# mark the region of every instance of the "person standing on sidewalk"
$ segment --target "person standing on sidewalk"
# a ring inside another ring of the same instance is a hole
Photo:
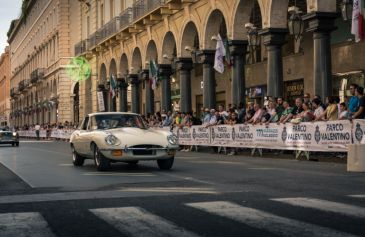
[[[37,140],[40,140],[40,125],[37,123],[35,126],[35,128]]]

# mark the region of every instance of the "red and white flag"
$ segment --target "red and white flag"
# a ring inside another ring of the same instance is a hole
[[[354,0],[353,2],[353,6],[352,25],[351,32],[354,36],[355,34],[355,42],[358,42],[365,39],[365,20],[364,15],[365,11],[364,6],[365,8],[365,0]]]

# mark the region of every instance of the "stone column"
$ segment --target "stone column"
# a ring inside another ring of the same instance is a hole
[[[172,106],[170,105],[172,104],[171,99],[171,82],[172,68],[170,64],[160,64],[159,67],[159,74],[161,78],[161,86],[162,92],[161,109],[167,111],[165,112],[171,111]]]
[[[246,88],[245,83],[245,68],[247,48],[248,42],[245,40],[233,40],[229,42],[229,48],[233,62],[232,74],[231,87],[231,102],[237,106],[242,102],[245,107],[245,92]]]
[[[203,64],[203,104],[204,108],[210,108],[208,109],[216,108],[216,92],[215,90],[216,86],[215,75],[214,64],[215,50],[203,50],[198,52],[197,53],[197,62]]]
[[[131,109],[133,113],[140,113],[140,96],[139,87],[140,83],[139,76],[138,74],[129,74],[129,80],[131,84],[132,88],[132,104]]]
[[[119,93],[120,93],[119,98],[120,111],[123,112],[127,112],[128,110],[128,103],[127,99],[128,91],[127,93],[128,84],[124,78],[118,78],[117,81],[118,81]]]
[[[272,28],[268,28],[260,31],[259,33],[262,37],[263,42],[266,47],[268,53],[267,72],[267,95],[269,96],[276,97],[283,96],[283,71],[282,50],[282,46],[285,42],[285,37],[287,33],[287,29]]]
[[[309,25],[307,32],[313,32],[314,48],[314,62],[313,60],[314,68],[314,91],[315,95],[320,95],[323,99],[328,96],[332,95],[332,71],[331,54],[331,50],[330,35],[332,31],[336,29],[335,24],[335,20],[338,16],[338,13],[314,12],[308,14],[303,17],[303,20],[307,21]]]
[[[190,58],[178,58],[176,65],[177,70],[179,70],[180,78],[180,111],[185,113],[191,111],[192,109],[191,87],[191,71],[193,67],[192,59]]]
[[[154,112],[154,89],[153,91],[150,82],[149,74],[149,70],[143,70],[141,74],[143,83],[145,83],[145,89],[146,103],[145,110],[147,111],[144,111],[146,115],[149,114],[153,114]]]

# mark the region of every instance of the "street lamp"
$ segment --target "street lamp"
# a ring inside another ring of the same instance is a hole
[[[251,23],[247,23],[246,22],[245,27],[247,30],[247,34],[249,46],[251,46],[255,51],[256,47],[260,46],[261,42],[260,41],[260,37],[258,33],[258,28],[256,27]]]
[[[303,33],[304,29],[304,24],[300,14],[301,12],[298,7],[294,6],[288,8],[288,12],[291,14],[288,22],[288,26],[290,35],[293,35],[296,41],[300,39]]]
[[[192,60],[194,64],[197,63],[198,59],[197,61],[197,49],[191,46],[185,46],[185,50],[190,52],[192,57]]]
[[[340,5],[341,9],[342,17],[344,21],[347,21],[352,19],[353,4],[353,0],[343,0]]]

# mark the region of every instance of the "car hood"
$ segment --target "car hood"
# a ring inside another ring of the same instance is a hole
[[[150,129],[128,128],[120,128],[116,129],[112,129],[107,131],[117,137],[121,142],[123,146],[129,146],[127,147],[138,145],[157,145],[165,147],[168,145],[167,136],[171,134],[170,132],[161,130],[157,130],[150,128]]]

